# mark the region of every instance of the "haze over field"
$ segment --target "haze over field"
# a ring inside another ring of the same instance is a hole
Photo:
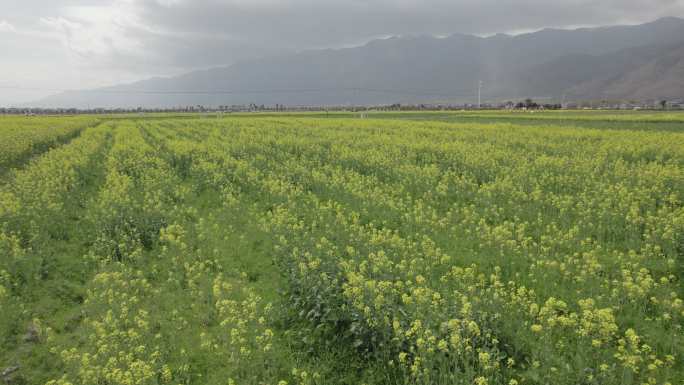
[[[214,105],[252,103],[299,105],[449,101],[474,101],[478,79],[485,82],[483,94],[487,101],[530,97],[543,98],[652,99],[684,97],[684,20],[684,0],[590,2],[574,0],[552,2],[532,1],[371,1],[357,2],[292,0],[288,1],[122,0],[104,3],[81,0],[59,2],[28,1],[5,8],[0,19],[0,48],[4,53],[0,68],[0,105],[27,105],[61,107],[173,106],[191,104]],[[62,92],[85,89],[89,92]],[[595,28],[616,25],[625,27]]]

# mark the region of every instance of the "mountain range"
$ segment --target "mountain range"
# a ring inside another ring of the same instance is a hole
[[[486,38],[458,33],[447,37],[419,36],[396,37],[374,40],[362,46],[350,48],[312,50],[239,62],[229,66],[192,72],[177,77],[157,78],[92,90],[62,92],[31,104],[46,107],[167,107],[191,105],[215,106],[236,104],[331,105],[448,102],[473,102],[477,101],[478,83],[482,81],[482,101],[517,100],[527,98],[546,100],[652,100],[684,98],[684,19],[670,17],[639,25],[573,29],[545,29],[537,32],[515,35],[497,34]]]

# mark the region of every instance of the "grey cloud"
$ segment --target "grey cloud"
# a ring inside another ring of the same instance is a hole
[[[236,60],[275,53],[325,47],[337,47],[360,43],[381,36],[407,34],[437,34],[470,33],[483,34],[515,30],[582,25],[614,24],[620,22],[644,22],[658,17],[684,15],[684,1],[672,0],[656,0],[647,2],[634,0],[612,0],[600,2],[583,0],[546,1],[534,0],[470,0],[454,1],[438,0],[424,1],[406,0],[394,1],[378,0],[324,1],[302,0],[280,1],[250,1],[182,0],[171,2],[144,0],[136,4],[136,12],[148,25],[161,32],[155,37],[144,31],[137,31],[137,39],[145,40],[150,50],[182,66],[205,67],[226,64]]]
[[[107,2],[92,0],[27,0],[5,8],[1,18],[0,41],[17,38],[13,32],[30,31],[36,38],[35,46],[46,45],[46,35],[62,45],[63,52],[55,57],[54,65],[68,67],[86,74],[83,78],[91,79],[116,73],[119,78],[143,78],[151,74],[170,75],[195,69],[226,65],[240,60],[292,51],[359,44],[380,36],[418,34],[447,35],[455,33],[489,34],[498,32],[584,25],[606,25],[649,21],[664,16],[684,17],[684,0],[557,0],[214,0],[115,0]],[[32,61],[32,55],[14,47],[12,63]],[[84,82],[72,88],[91,87],[93,82]],[[7,73],[7,64],[0,63],[0,73]],[[9,75],[0,75],[0,82],[8,80]]]
[[[504,32],[510,30],[588,24],[613,24],[619,21],[639,22],[662,16],[684,15],[684,2],[671,0],[610,0],[601,2],[582,0],[545,1],[535,0],[471,0],[451,1],[439,0],[425,1],[403,0],[393,2],[381,0],[358,1],[305,1],[271,2],[266,5],[259,1],[251,2],[220,2],[212,0],[181,1],[167,5],[151,0],[144,0],[139,5],[139,11],[150,23],[174,30],[197,31],[227,35],[267,42],[271,41],[290,46],[313,45],[326,46],[343,44],[378,35],[397,34],[431,34]]]

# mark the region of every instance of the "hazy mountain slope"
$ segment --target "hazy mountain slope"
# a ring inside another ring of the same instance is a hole
[[[476,99],[478,79],[485,82],[483,97],[490,100],[530,97],[560,97],[565,93],[580,97],[594,98],[609,94],[614,98],[631,98],[635,95],[646,98],[671,97],[684,94],[680,81],[667,80],[681,72],[677,54],[662,48],[684,42],[684,19],[667,18],[641,25],[571,30],[546,30],[517,36],[497,35],[487,38],[458,34],[446,38],[422,37],[398,37],[370,42],[364,46],[344,49],[314,50],[239,63],[228,67],[194,72],[172,78],[156,78],[135,83],[96,90],[64,93],[47,98],[35,104],[43,106],[74,106],[81,107],[209,105],[244,104],[249,103],[298,105],[367,104],[440,101],[471,102]]]
[[[556,59],[524,71],[515,77],[525,88],[527,95],[565,95],[571,98],[609,98],[624,99],[635,98],[636,89],[630,87],[623,83],[628,81],[641,87],[661,77],[663,81],[668,82],[669,72],[678,62],[677,57],[681,58],[683,43],[673,45],[653,45],[623,49],[619,51],[601,55],[593,55],[579,54],[562,56]],[[659,97],[659,88],[652,88],[653,93],[648,96],[641,94],[638,98],[676,97],[676,93],[666,92]],[[650,73],[638,70],[655,60],[661,60],[657,71]],[[684,88],[680,87],[678,91],[682,92]],[[610,92],[609,87],[615,88]],[[671,86],[669,91],[674,91]],[[643,78],[648,75],[648,79]]]
[[[647,100],[678,98],[684,98],[684,44],[664,47],[659,55],[654,55],[647,60],[634,60],[632,68],[615,76],[595,79],[580,84],[572,88],[569,93],[575,97],[582,98],[618,99]]]

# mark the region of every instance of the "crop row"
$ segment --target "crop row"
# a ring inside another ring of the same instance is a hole
[[[357,354],[368,372],[345,382],[425,384],[669,384],[682,377],[684,304],[681,284],[684,223],[683,137],[680,133],[612,132],[584,129],[426,123],[367,120],[321,120],[272,117],[253,119],[122,121],[86,129],[79,138],[36,159],[0,189],[0,251],[10,256],[0,264],[0,304],[11,309],[27,308],[13,301],[50,274],[49,249],[62,243],[80,247],[72,258],[81,261],[84,283],[82,298],[73,305],[80,316],[64,328],[48,318],[31,322],[56,359],[48,384],[285,383],[307,385],[340,382],[341,375],[320,366],[322,355]]]
[[[46,151],[63,141],[73,137],[86,127],[94,125],[99,121],[92,117],[80,117],[58,118],[54,117],[38,118],[4,117],[0,120],[0,136],[2,140],[0,144],[0,172],[4,173],[19,162],[32,156]]]
[[[397,124],[372,122],[372,128],[308,122],[269,125],[262,121],[225,129],[227,154],[210,161],[233,184],[267,202],[268,212],[262,215],[262,226],[281,242],[278,259],[290,270],[291,303],[314,323],[330,328],[331,335],[348,335],[359,348],[415,381],[429,383],[530,381],[624,383],[676,379],[675,359],[680,353],[682,305],[676,260],[680,252],[682,223],[680,149],[643,134],[616,140],[600,133],[566,132],[554,135],[537,132],[512,132],[506,127],[496,129],[437,126],[396,128]],[[567,145],[569,139],[589,142],[580,151]]]

